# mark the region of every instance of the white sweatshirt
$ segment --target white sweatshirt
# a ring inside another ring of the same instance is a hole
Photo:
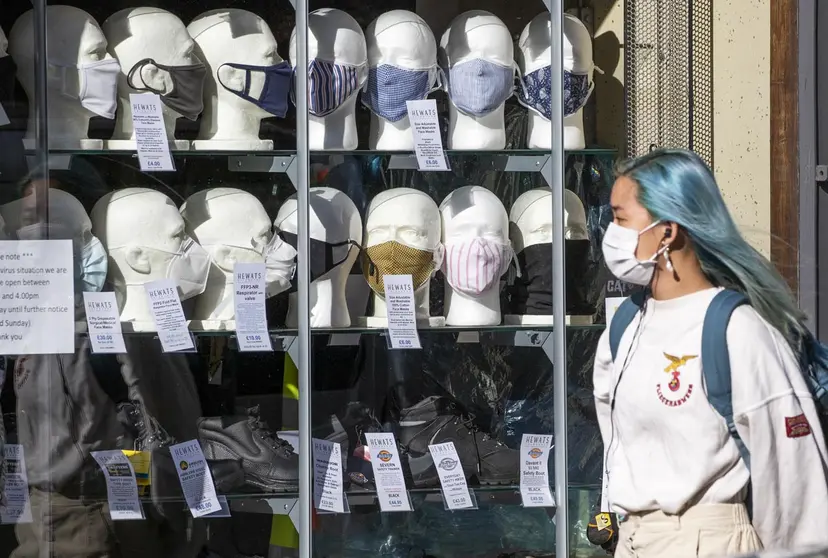
[[[675,515],[696,504],[742,502],[749,477],[752,483],[753,523],[766,549],[796,549],[811,545],[828,546],[828,531],[823,524],[828,514],[828,485],[826,448],[814,402],[797,363],[784,338],[749,306],[742,306],[733,313],[727,331],[732,380],[734,418],[736,426],[751,455],[751,469],[749,474],[723,419],[708,402],[701,372],[700,347],[703,321],[708,305],[719,289],[710,289],[668,301],[649,300],[644,313],[632,321],[622,339],[613,365],[607,328],[600,340],[594,366],[594,395],[605,451],[603,508],[623,515],[656,510]]]

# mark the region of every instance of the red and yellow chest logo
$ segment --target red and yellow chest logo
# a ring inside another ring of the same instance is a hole
[[[657,383],[656,390],[660,401],[665,405],[669,407],[676,407],[685,403],[691,395],[693,390],[693,385],[691,382],[684,385],[681,378],[682,368],[691,360],[698,358],[698,355],[685,355],[680,357],[663,353],[665,358],[670,362],[664,370],[665,373],[670,374],[670,379],[666,385],[667,390],[663,390],[661,382]]]

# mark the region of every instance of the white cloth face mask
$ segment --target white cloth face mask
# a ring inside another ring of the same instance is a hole
[[[75,68],[70,67],[58,66],[63,73],[63,92],[69,97],[78,99],[83,107],[97,115],[109,119],[114,119],[116,114],[117,100],[117,82],[121,69],[119,62],[114,57],[103,60],[78,64]],[[65,75],[73,70],[77,72],[76,95],[73,90],[75,79]]]
[[[266,270],[265,280],[266,284],[265,289],[268,297],[288,290],[295,275],[297,251],[277,234],[274,234],[271,240],[263,247],[262,254],[264,258]]]
[[[644,286],[649,285],[654,273],[658,257],[666,250],[667,246],[663,246],[648,260],[642,261],[637,259],[636,254],[640,236],[662,222],[656,221],[640,231],[619,226],[612,221],[603,236],[602,248],[606,264],[612,274],[620,280],[633,284]]]

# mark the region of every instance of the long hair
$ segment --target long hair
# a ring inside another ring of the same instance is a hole
[[[797,357],[826,366],[828,362],[828,349],[815,339],[805,324],[806,316],[799,308],[788,285],[768,259],[751,246],[742,236],[729,212],[710,168],[693,152],[677,149],[659,149],[638,158],[620,163],[617,174],[632,179],[638,185],[638,200],[649,212],[653,218],[678,223],[689,237],[703,272],[714,285],[738,291],[747,296],[752,307],[771,325],[781,333]]]

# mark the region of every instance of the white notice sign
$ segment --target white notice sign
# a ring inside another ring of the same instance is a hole
[[[115,353],[124,354],[126,351],[117,303],[113,292],[83,292],[87,324],[93,353]]]
[[[240,351],[272,351],[272,347],[267,324],[265,304],[265,277],[266,269],[264,263],[237,263],[234,267],[234,304],[238,345]]]
[[[135,136],[140,167],[142,171],[175,171],[170,151],[168,138],[164,123],[160,97],[153,93],[144,93],[142,94],[130,94],[130,100],[132,111],[132,119]]]
[[[32,523],[32,516],[29,495],[29,489],[24,454],[22,446],[18,444],[5,444],[3,451],[4,455],[5,481],[3,493],[6,503],[0,507],[0,523],[4,524],[25,523]]]
[[[336,513],[345,513],[343,495],[343,478],[341,445],[327,440],[313,438],[314,479],[314,505],[317,510]]]
[[[383,275],[385,293],[389,340],[391,349],[420,349],[421,345],[417,330],[413,282],[411,275]]]
[[[549,481],[548,463],[553,441],[552,435],[543,435],[523,434],[520,451],[521,466],[520,471],[520,490],[522,501],[524,507],[555,507],[556,503],[551,492]]]
[[[406,102],[418,165],[419,171],[445,171],[449,170],[443,149],[437,108],[435,99],[427,99]]]
[[[213,480],[198,440],[192,440],[188,442],[170,446],[170,450],[187,504],[193,516],[197,518],[222,510],[217,497]]]
[[[10,355],[25,354],[74,353],[74,331],[75,327],[73,253],[71,240],[26,240],[22,241],[0,241],[0,324],[0,354]]]
[[[437,470],[446,506],[450,510],[475,508],[476,506],[469,491],[465,474],[453,441],[440,444],[429,445],[429,450]]]
[[[192,338],[188,330],[185,316],[181,304],[177,287],[174,281],[170,279],[160,279],[144,285],[159,338],[164,352],[171,352],[194,349]]]
[[[369,447],[372,469],[374,474],[380,508],[384,512],[412,511],[407,492],[395,437],[392,433],[364,433]]]
[[[108,502],[112,521],[125,520],[139,520],[144,519],[143,509],[139,500],[137,484],[134,470],[128,457],[121,450],[91,452],[91,454],[105,475],[107,487]]]

